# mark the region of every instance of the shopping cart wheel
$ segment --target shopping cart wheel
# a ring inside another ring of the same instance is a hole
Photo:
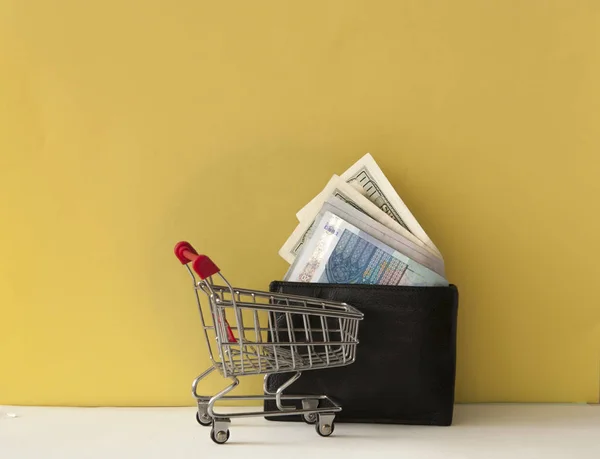
[[[206,427],[212,425],[212,418],[206,413],[201,414],[198,412],[196,412],[196,419],[199,424]]]
[[[318,419],[318,417],[317,413],[309,413],[303,415],[303,419],[305,423],[312,425],[316,423]]]
[[[334,420],[335,416],[334,414],[319,414],[318,417],[318,421],[315,425],[316,432],[323,437],[328,437],[334,432],[335,426]]]
[[[313,399],[302,399],[302,408],[305,410],[317,410],[319,404],[319,400]],[[307,413],[303,414],[303,418],[304,422],[311,425],[316,423],[318,420],[318,415],[315,411],[314,413]]]
[[[210,433],[210,437],[212,441],[218,444],[222,444],[226,443],[230,436],[230,432],[229,429],[225,430],[221,430],[217,431],[213,428]]]

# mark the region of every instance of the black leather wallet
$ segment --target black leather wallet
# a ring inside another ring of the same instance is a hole
[[[303,372],[302,376],[287,389],[285,393],[305,395],[327,395],[341,404],[342,410],[336,417],[337,422],[385,423],[447,426],[452,424],[455,384],[457,312],[458,308],[458,290],[453,284],[448,287],[418,287],[341,284],[319,284],[275,281],[269,286],[272,292],[307,296],[348,303],[363,312],[364,320],[359,324],[358,344],[356,361],[348,366]],[[274,391],[291,376],[287,373],[268,375],[266,383],[267,391]],[[281,421],[301,421],[300,415],[266,418]],[[276,409],[274,401],[265,401],[265,409]]]

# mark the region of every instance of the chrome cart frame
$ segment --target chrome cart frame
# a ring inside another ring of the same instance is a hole
[[[342,408],[326,395],[314,396],[283,395],[284,390],[300,377],[303,371],[349,365],[355,361],[359,320],[364,316],[350,305],[300,296],[279,294],[232,287],[217,267],[208,257],[198,254],[188,242],[179,242],[175,248],[175,253],[192,278],[203,330],[208,347],[211,366],[192,381],[192,393],[198,405],[196,419],[202,426],[212,426],[210,438],[220,445],[228,440],[231,418],[254,416],[277,416],[302,415],[305,423],[314,424],[319,435],[328,436],[333,433],[335,415]],[[215,403],[221,400],[275,400],[277,410],[245,412],[215,412]],[[264,395],[244,396],[227,395],[239,384],[238,376],[264,375]],[[198,394],[198,384],[215,370],[233,382],[212,397]],[[266,376],[277,373],[292,373],[291,377],[274,392],[266,391]],[[209,314],[203,312],[203,296],[207,298]],[[285,405],[284,401],[296,403]]]

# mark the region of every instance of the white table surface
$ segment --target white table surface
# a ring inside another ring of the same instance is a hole
[[[209,438],[209,428],[200,427],[194,420],[195,408],[86,408],[0,407],[0,459],[68,459],[125,458],[164,459],[221,457],[225,459],[242,458],[281,459],[304,458],[363,458],[378,457],[438,459],[465,458],[532,459],[541,458],[600,459],[600,406],[582,405],[458,405],[455,411],[455,424],[451,427],[427,427],[336,423],[336,432],[329,438],[320,438],[312,426],[296,423],[269,422],[261,418],[234,419],[230,428],[231,438],[226,445],[216,445]]]

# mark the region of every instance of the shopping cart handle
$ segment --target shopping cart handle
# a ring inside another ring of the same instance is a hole
[[[193,262],[192,266],[194,270],[202,280],[217,274],[220,270],[212,260],[208,256],[204,255],[199,255]]]
[[[212,260],[206,255],[199,255],[195,249],[191,245],[191,244],[185,241],[178,242],[173,250],[176,256],[182,264],[188,264],[190,261],[194,270],[202,280],[203,280],[219,272],[220,270]]]
[[[176,256],[182,264],[186,264],[190,262],[195,260],[198,256],[197,252],[191,245],[191,244],[185,241],[181,241],[175,245],[174,252]]]

